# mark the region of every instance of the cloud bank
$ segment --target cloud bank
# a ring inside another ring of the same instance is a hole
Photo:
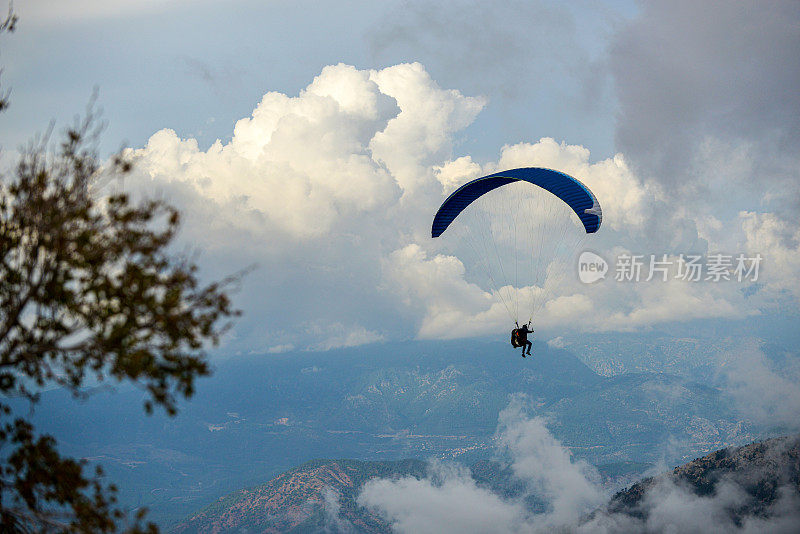
[[[758,421],[766,427],[782,433],[794,433],[800,430],[800,360],[795,355],[787,353],[770,358],[758,344],[752,341],[734,351],[720,356],[718,371],[725,393],[733,404],[744,417],[750,420]]]
[[[521,496],[507,497],[477,485],[468,470],[457,465],[433,463],[428,478],[374,479],[365,484],[357,501],[380,515],[398,532],[498,532],[507,533],[570,532],[703,532],[792,532],[800,518],[800,501],[796,489],[789,486],[779,489],[777,501],[766,505],[762,515],[750,515],[737,522],[733,514],[751,499],[738,480],[722,480],[709,495],[698,496],[689,488],[668,478],[660,479],[645,489],[638,510],[642,516],[634,516],[603,505],[610,496],[600,484],[597,472],[590,465],[578,460],[550,434],[543,420],[525,416],[525,397],[515,397],[501,414],[497,435],[498,456],[508,460],[516,478],[526,489]],[[543,504],[542,510],[536,510],[526,504],[531,499]],[[764,453],[767,463],[770,454],[782,454],[777,443],[775,450]]]
[[[528,486],[527,495],[535,495],[548,504],[548,511],[533,514],[526,506],[523,499],[508,499],[476,484],[467,470],[456,465],[433,464],[431,476],[426,479],[404,478],[397,480],[380,479],[369,481],[364,487],[358,499],[359,504],[372,508],[382,514],[398,532],[529,532],[533,529],[550,529],[562,527],[573,522],[577,513],[590,510],[602,502],[603,494],[595,484],[596,473],[589,465],[573,459],[570,454],[547,430],[542,419],[528,419],[524,413],[525,398],[517,397],[500,415],[500,424],[498,428],[498,453],[509,458],[514,474]]]
[[[227,342],[229,348],[251,351],[323,350],[391,339],[414,337],[436,339],[497,334],[508,329],[510,322],[499,294],[547,295],[537,323],[541,329],[596,331],[639,329],[670,322],[710,318],[743,318],[758,312],[767,296],[792,294],[800,265],[795,261],[798,237],[779,214],[751,211],[730,214],[731,225],[705,212],[676,208],[662,181],[643,177],[632,169],[626,154],[594,161],[586,148],[548,138],[501,147],[496,160],[482,163],[457,153],[459,142],[487,101],[439,86],[419,63],[363,71],[343,64],[326,67],[297,97],[275,92],[265,94],[250,116],[237,121],[229,142],[218,140],[204,151],[193,138],[181,138],[170,128],[155,133],[144,147],[130,151],[137,162],[134,175],[126,179],[125,187],[140,194],[164,196],[184,212],[182,246],[197,250],[210,275],[227,274],[254,263],[260,267],[247,278],[238,302],[246,313]],[[430,219],[440,203],[455,187],[484,173],[521,166],[540,166],[558,169],[580,178],[596,194],[604,209],[604,227],[585,245],[604,254],[712,252],[723,246],[770,254],[755,299],[734,284],[687,283],[672,279],[663,283],[620,284],[607,280],[590,287],[579,283],[571,265],[544,264],[542,282],[492,288],[477,275],[477,266],[450,237],[430,240]]]

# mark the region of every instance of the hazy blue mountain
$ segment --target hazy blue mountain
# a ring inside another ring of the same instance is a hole
[[[525,393],[531,401],[531,413],[545,417],[553,434],[577,455],[597,464],[687,459],[727,445],[751,442],[757,431],[739,419],[714,388],[668,374],[640,373],[606,377],[596,374],[570,352],[536,343],[533,356],[524,359],[504,343],[458,341],[379,344],[319,353],[238,356],[218,363],[213,377],[199,381],[194,399],[182,404],[180,415],[172,419],[160,414],[147,417],[141,411],[141,392],[129,388],[114,392],[99,389],[79,408],[63,390],[45,393],[34,417],[39,429],[55,434],[65,452],[99,461],[122,490],[122,501],[133,507],[148,505],[153,517],[165,525],[233,490],[252,485],[313,458],[348,457],[363,460],[387,460],[412,457],[456,458],[468,463],[491,457],[498,415],[514,393]]]
[[[558,344],[575,355],[590,368],[602,376],[613,376],[622,374],[648,372],[663,373],[689,378],[693,381],[709,384],[719,384],[719,369],[735,354],[745,348],[758,347],[778,372],[784,370],[797,372],[792,367],[798,359],[798,352],[792,344],[779,344],[759,338],[747,336],[735,329],[729,329],[716,336],[701,332],[685,332],[681,335],[656,331],[647,332],[613,333],[581,335],[568,339],[559,339]]]
[[[176,534],[291,532],[324,532],[351,531],[379,533],[391,532],[391,526],[374,511],[359,505],[357,499],[365,483],[374,478],[424,477],[431,476],[425,463],[417,460],[388,461],[314,460],[281,474],[262,484],[230,493],[203,509],[190,514],[171,529]],[[689,495],[713,497],[723,484],[737,486],[742,493],[740,498],[720,505],[731,523],[740,526],[747,517],[768,521],[775,512],[787,512],[775,503],[780,499],[800,498],[800,437],[783,437],[741,447],[718,450],[661,475],[644,479],[615,494],[605,506],[588,515],[585,521],[596,519],[599,513],[615,517],[617,524],[642,530],[653,503],[645,497],[649,492],[658,491],[657,485],[666,481],[679,485]],[[498,462],[483,460],[471,465],[470,472],[476,484],[509,501],[523,498],[531,513],[546,513],[547,505],[532,494],[524,481],[514,476],[510,468]],[[604,478],[614,477],[614,473],[606,469]],[[621,515],[642,523],[628,523]]]

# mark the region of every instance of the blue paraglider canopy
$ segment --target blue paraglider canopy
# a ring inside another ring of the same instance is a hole
[[[585,229],[587,234],[596,232],[599,228],[602,220],[602,212],[598,201],[589,189],[576,179],[566,174],[551,169],[530,167],[503,171],[475,179],[460,187],[446,199],[437,212],[432,225],[432,237],[436,238],[444,232],[450,224],[464,209],[481,196],[495,189],[514,182],[525,181],[550,192],[568,205],[579,218]]]

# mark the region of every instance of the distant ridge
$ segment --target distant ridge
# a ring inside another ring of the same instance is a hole
[[[611,499],[605,511],[614,514],[624,514],[646,520],[648,513],[644,497],[659,484],[672,483],[687,489],[697,496],[709,496],[717,492],[722,482],[733,483],[746,492],[747,499],[729,510],[732,521],[738,525],[746,517],[767,517],[770,507],[781,497],[781,492],[792,491],[800,498],[800,435],[788,437],[779,437],[743,446],[722,449],[678,467],[671,472],[645,479],[618,493]]]
[[[355,458],[363,460],[395,460],[408,457],[454,459],[466,465],[491,457],[500,412],[508,406],[510,394],[524,393],[530,400],[530,416],[545,417],[549,431],[577,457],[600,467],[609,464],[652,464],[674,449],[666,446],[673,440],[682,443],[681,456],[667,458],[674,466],[726,446],[747,444],[770,430],[751,423],[719,388],[663,373],[638,372],[609,377],[598,376],[572,352],[534,341],[534,356],[524,359],[504,341],[461,340],[449,342],[411,342],[378,344],[337,350],[330,353],[295,353],[244,356],[218,362],[213,379],[208,379],[174,419],[159,412],[149,417],[141,412],[141,392],[133,388],[115,392],[100,391],[89,397],[77,411],[68,392],[59,390],[45,392],[33,418],[41,431],[55,436],[68,453],[100,463],[120,488],[120,502],[130,509],[147,507],[148,517],[165,529],[227,493],[265,482],[275,475],[314,458]],[[14,409],[26,414],[29,406],[20,398]],[[627,476],[618,482],[628,484],[636,480]]]
[[[357,504],[357,498],[364,484],[374,478],[425,477],[428,463],[418,460],[381,461],[331,460],[314,460],[284,473],[259,486],[231,493],[173,527],[171,532],[185,534],[315,532],[353,531],[371,533],[391,532],[391,526],[371,511]],[[732,522],[738,526],[746,517],[767,518],[772,505],[789,490],[800,497],[800,435],[770,439],[744,446],[722,449],[678,467],[668,473],[644,479],[613,496],[607,505],[588,516],[587,521],[601,514],[624,516],[646,521],[649,511],[646,505],[648,492],[665,482],[677,485],[699,497],[714,495],[723,481],[736,484],[746,493],[747,499],[729,510]],[[479,485],[498,491],[506,497],[519,496],[524,489],[499,463],[483,461],[472,466],[473,477]],[[536,502],[528,502],[532,512],[539,512]]]
[[[394,461],[315,460],[281,474],[263,485],[231,493],[174,527],[170,532],[185,534],[191,533],[206,534],[226,532],[255,533],[302,532],[315,532],[322,531],[339,521],[360,532],[390,532],[389,524],[355,503],[360,490],[367,481],[374,478],[395,478],[403,476],[424,477],[427,463],[412,459]]]

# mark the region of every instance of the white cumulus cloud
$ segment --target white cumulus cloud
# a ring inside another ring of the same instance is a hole
[[[573,458],[569,450],[550,434],[543,419],[525,416],[525,398],[517,395],[501,413],[497,434],[498,455],[508,460],[516,480],[526,488],[521,496],[505,497],[477,484],[467,469],[457,464],[433,463],[426,478],[374,479],[365,484],[357,501],[380,515],[398,532],[477,533],[490,532],[513,533],[576,532],[589,533],[700,532],[793,532],[799,518],[797,489],[790,486],[778,488],[776,501],[768,504],[761,514],[744,517],[738,524],[732,513],[752,499],[735,479],[721,479],[710,495],[697,495],[686,485],[663,477],[643,491],[637,510],[642,516],[630,515],[605,506],[610,496],[600,487],[598,471],[584,462]],[[786,454],[779,443],[765,454]],[[525,503],[531,498],[544,507],[534,510]]]
[[[584,462],[574,460],[569,452],[549,432],[541,419],[524,416],[525,398],[518,397],[501,413],[498,431],[498,452],[509,456],[515,476],[528,486],[527,495],[534,495],[548,504],[548,509],[541,513],[533,513],[527,509],[522,498],[508,499],[477,485],[466,469],[455,464],[434,464],[430,476],[421,480],[409,477],[396,480],[380,479],[369,481],[359,495],[358,502],[375,510],[386,518],[398,532],[501,532],[505,533],[546,531],[571,524],[584,512],[602,503],[603,493],[595,483],[596,472]]]
[[[595,193],[603,207],[604,223],[599,233],[586,238],[585,245],[611,260],[609,252],[696,252],[674,249],[684,243],[696,244],[706,253],[709,241],[721,236],[748,249],[770,254],[768,290],[793,291],[790,281],[800,269],[796,261],[798,236],[774,214],[746,212],[738,217],[740,232],[726,232],[728,218],[669,209],[658,185],[636,174],[622,154],[594,162],[586,148],[548,138],[501,147],[496,161],[478,163],[468,154],[455,154],[458,141],[487,101],[439,86],[418,62],[365,71],[345,64],[328,66],[296,96],[268,91],[249,116],[238,121],[228,142],[217,140],[207,149],[167,128],[153,134],[144,147],[130,151],[136,162],[134,174],[125,178],[125,187],[140,194],[163,196],[183,212],[182,246],[200,250],[202,264],[212,275],[227,274],[254,263],[260,267],[248,277],[238,301],[246,314],[228,341],[248,351],[319,350],[356,345],[399,337],[442,338],[494,334],[509,329],[513,296],[537,298],[542,304],[534,323],[543,329],[622,330],[711,317],[740,318],[758,312],[757,306],[742,295],[742,286],[683,282],[619,284],[608,278],[590,287],[579,283],[571,264],[551,263],[547,254],[539,254],[541,279],[521,283],[480,278],[475,260],[453,245],[450,234],[431,240],[430,222],[440,202],[457,186],[484,173],[520,166],[545,166],[575,175]]]

